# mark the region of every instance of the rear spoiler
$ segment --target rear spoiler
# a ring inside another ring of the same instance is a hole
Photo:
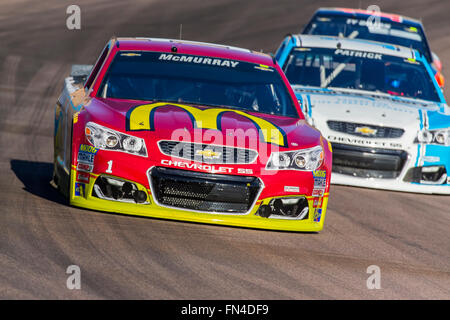
[[[73,77],[73,78],[76,83],[85,82],[91,71],[93,67],[93,65],[72,65],[71,70],[70,76]]]

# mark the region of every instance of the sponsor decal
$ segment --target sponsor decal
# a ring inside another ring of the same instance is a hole
[[[404,59],[404,61],[411,64],[420,65],[420,63],[413,58],[406,58],[408,59]]]
[[[311,51],[311,48],[306,48],[300,47],[302,48],[294,48],[295,51],[301,51],[302,52]]]
[[[85,189],[85,184],[76,182],[75,185],[75,196],[79,196],[84,197],[85,191],[84,193]]]
[[[313,201],[313,207],[316,208],[321,208],[323,203],[323,198],[321,197],[317,198],[314,198]]]
[[[338,137],[340,136],[338,136],[331,135],[327,137],[327,139],[333,142],[343,143],[348,144],[352,144],[364,146],[378,147],[382,148],[384,147],[388,147],[397,149],[401,149],[403,148],[401,143],[391,142],[387,142],[371,140],[368,140],[360,138]]]
[[[90,178],[90,174],[86,172],[77,172],[77,179],[76,179],[78,182],[89,183]]]
[[[80,162],[90,165],[93,165],[95,157],[98,151],[98,149],[92,146],[88,145],[81,144],[79,148],[78,156],[77,157],[77,161]]]
[[[98,149],[90,145],[81,144],[79,150],[80,151],[88,153],[97,154],[98,150]]]
[[[355,129],[355,133],[359,133],[363,135],[370,136],[375,136],[377,132],[377,129],[375,129],[368,127],[356,127]]]
[[[79,152],[77,158],[78,162],[81,162],[86,163],[92,165],[94,163],[95,155],[90,153]]]
[[[214,173],[232,173],[234,169],[233,167],[225,167],[205,164],[189,163],[181,161],[177,161],[167,160],[163,159],[160,164],[167,165],[182,168],[188,169],[199,170],[208,171]]]
[[[314,189],[321,189],[325,190],[326,186],[326,171],[324,170],[315,170],[314,172],[313,170],[314,184]]]
[[[325,189],[326,187],[326,178],[314,178],[314,188]]]
[[[299,190],[299,187],[295,186],[284,186],[284,191],[287,192],[297,192],[298,194]]]
[[[326,170],[317,170],[313,171],[313,176],[316,178],[326,178]]]
[[[359,19],[355,19],[349,18],[346,20],[346,24],[354,25],[365,26],[369,28],[369,29],[374,28],[369,26],[367,21],[365,20]],[[379,28],[384,29],[389,29],[391,28],[391,24],[382,22],[380,21],[376,21],[377,24]]]
[[[86,163],[78,162],[77,167],[77,171],[90,172],[94,171],[93,170],[93,165]]]
[[[121,53],[121,56],[133,57],[137,56],[141,56],[141,54],[139,53]]]
[[[325,193],[325,189],[313,189],[312,194],[313,197],[323,197],[324,193]]]
[[[440,161],[440,157],[434,156],[424,156],[423,159],[424,162],[431,162],[431,163],[435,162],[439,162]]]
[[[197,56],[173,54],[161,53],[158,60],[168,61],[183,62],[185,63],[204,64],[222,67],[234,68],[240,63],[237,61],[229,60],[225,59],[213,58]]]
[[[322,209],[320,208],[316,208],[315,210],[314,217],[314,221],[316,222],[320,222],[322,213]]]
[[[76,112],[73,116],[73,122],[75,125],[78,121],[78,117],[80,112]]]
[[[268,71],[272,72],[275,71],[271,68],[269,66],[260,64],[259,66],[256,66],[253,68],[264,71]]]
[[[343,49],[339,49],[335,50],[334,54],[337,55],[347,56],[364,58],[378,60],[382,60],[382,54],[370,52],[359,51]]]
[[[161,164],[175,167],[195,170],[206,171],[213,173],[232,173],[236,171],[239,174],[244,174],[249,175],[253,174],[253,170],[245,168],[237,168],[220,166],[204,164],[190,163],[185,162],[181,161],[176,161],[162,159]]]
[[[192,122],[193,128],[205,129],[209,129],[222,131],[221,126],[221,118],[226,113],[233,113],[246,118],[251,121],[259,132],[260,137],[264,142],[281,146],[286,147],[288,146],[285,132],[280,128],[272,123],[264,119],[239,110],[234,110],[223,108],[210,108],[202,109],[187,105],[171,103],[157,102],[159,103],[148,104],[137,106],[132,108],[127,112],[126,121],[126,131],[141,131],[146,130],[151,131],[155,131],[155,113],[159,108],[176,107],[185,111],[189,116]]]
[[[196,155],[202,156],[205,159],[219,159],[221,155],[221,152],[217,152],[213,150],[209,149],[206,149],[202,150],[198,150],[196,151]]]

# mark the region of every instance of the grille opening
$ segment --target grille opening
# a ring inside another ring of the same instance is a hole
[[[340,144],[333,143],[333,164],[332,171],[338,173],[358,177],[388,179],[393,179],[399,176],[403,168],[408,156],[407,151],[386,149],[372,148],[362,147]]]
[[[220,213],[233,213],[240,214],[247,213],[253,205],[262,187],[260,180],[255,177],[234,176],[195,172],[184,170],[159,167],[154,167],[149,174],[150,181],[155,199],[160,205],[183,209],[187,209],[196,211]]]
[[[370,125],[359,123],[346,122],[329,120],[327,122],[328,126],[331,130],[348,134],[358,136],[364,137],[379,138],[400,138],[404,134],[404,130],[400,128],[387,127],[381,126]],[[363,130],[363,128],[370,129],[367,131]]]

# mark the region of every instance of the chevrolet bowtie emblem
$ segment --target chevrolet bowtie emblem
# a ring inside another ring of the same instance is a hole
[[[372,136],[376,135],[377,131],[378,130],[367,127],[356,127],[355,129],[355,133],[359,133],[363,135]]]
[[[196,151],[196,155],[200,155],[204,157],[202,158],[209,159],[215,159],[219,158],[221,154],[220,152],[216,152],[210,149],[206,149],[202,150],[198,150]]]

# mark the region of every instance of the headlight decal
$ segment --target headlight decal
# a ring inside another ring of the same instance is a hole
[[[450,145],[450,128],[446,128],[448,129],[444,129],[426,130],[426,129],[419,131],[415,141],[417,143],[430,144],[448,146]]]
[[[85,134],[86,138],[95,148],[103,150],[126,152],[127,153],[145,157],[147,157],[147,152],[145,143],[144,139],[119,132],[100,125],[93,122],[87,122],[85,129]]]

